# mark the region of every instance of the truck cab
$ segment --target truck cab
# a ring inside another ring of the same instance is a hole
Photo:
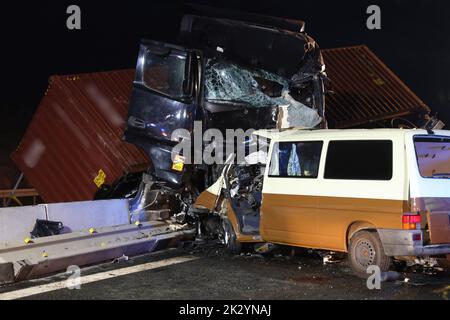
[[[320,127],[326,126],[324,118],[324,66],[319,48],[315,41],[305,33],[303,22],[270,17],[239,14],[236,20],[189,15],[184,16],[181,22],[179,41],[176,45],[143,39],[140,48],[124,140],[142,148],[148,155],[152,164],[150,171],[155,180],[162,181],[175,189],[185,185],[190,181],[197,179],[192,176],[200,176],[203,181],[195,186],[200,190],[212,183],[208,168],[201,164],[196,166],[187,163],[181,170],[174,170],[172,149],[182,139],[190,139],[195,130],[203,132],[211,128],[224,132],[228,129],[276,129],[280,105],[290,105],[284,97],[291,98],[308,112],[316,115],[315,120],[307,125]],[[189,133],[187,137],[173,137],[175,129],[185,129]],[[195,129],[196,121],[201,125]]]

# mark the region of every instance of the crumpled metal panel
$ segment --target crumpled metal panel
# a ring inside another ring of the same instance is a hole
[[[122,139],[127,114],[129,97],[134,77],[134,69],[117,71],[64,76],[54,76],[50,78],[50,84],[19,146],[12,156],[14,162],[40,194],[41,198],[47,203],[92,200],[98,188],[97,183],[103,182],[99,169],[104,172],[104,183],[111,184],[119,177],[136,166],[148,164],[149,160],[145,153],[132,144],[125,143]]]
[[[345,128],[367,124],[374,121],[378,121],[406,115],[421,111],[427,113],[431,112],[428,106],[418,97],[366,46],[357,46],[322,50],[327,74],[331,81],[331,85],[334,92],[327,95],[327,118],[335,128]]]

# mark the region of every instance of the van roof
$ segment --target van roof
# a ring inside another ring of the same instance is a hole
[[[278,141],[291,141],[299,139],[307,139],[344,138],[359,139],[368,138],[391,139],[397,137],[401,137],[417,135],[428,135],[427,131],[423,129],[393,129],[389,128],[373,129],[319,129],[315,130],[309,129],[303,129],[272,130],[258,130],[253,133],[254,135]],[[450,136],[450,130],[434,130],[434,134],[438,136]]]

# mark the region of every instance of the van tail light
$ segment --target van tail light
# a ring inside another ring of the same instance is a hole
[[[410,214],[406,213],[408,214],[404,214],[402,218],[402,225],[404,230],[420,230],[421,228],[421,216],[417,214]]]

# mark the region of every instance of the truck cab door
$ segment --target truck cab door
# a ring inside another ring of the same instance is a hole
[[[181,183],[182,172],[177,172],[172,169],[171,151],[178,141],[172,138],[172,133],[177,129],[185,129],[192,133],[197,110],[197,91],[199,78],[198,71],[201,64],[198,58],[197,53],[179,46],[153,41],[144,40],[141,44],[139,54],[130,102],[126,129],[124,135],[127,142],[132,143],[142,148],[150,157],[157,177],[177,185]]]

